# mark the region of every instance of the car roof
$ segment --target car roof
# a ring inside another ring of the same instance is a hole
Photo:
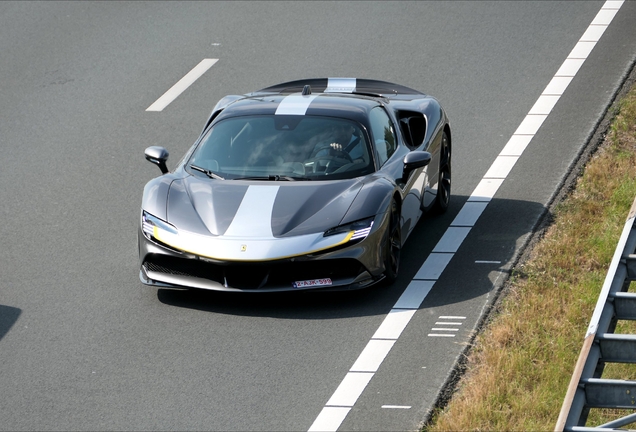
[[[229,117],[253,115],[273,115],[278,114],[320,116],[330,116],[349,119],[364,123],[371,109],[382,104],[390,104],[392,100],[409,100],[427,98],[425,94],[411,88],[383,81],[351,78],[314,78],[287,82],[268,87],[242,96],[229,96],[221,100],[211,115],[217,121]],[[219,117],[215,115],[220,111]]]
[[[321,94],[314,94],[309,97],[304,97],[299,93],[286,95],[251,96],[236,101],[227,106],[219,116],[218,120],[229,117],[253,115],[292,115],[325,116],[344,118],[363,122],[371,109],[381,104],[381,101],[372,98],[349,95]]]

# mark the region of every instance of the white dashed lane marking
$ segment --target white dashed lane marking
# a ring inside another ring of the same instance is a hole
[[[156,101],[145,110],[148,111],[160,112],[161,111],[172,102],[211,67],[219,60],[217,59],[204,59],[180,80],[167,91]]]

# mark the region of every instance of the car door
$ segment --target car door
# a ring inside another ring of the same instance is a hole
[[[397,129],[383,106],[377,106],[369,112],[370,127],[378,165],[388,173],[402,189],[403,201],[401,211],[401,216],[403,224],[402,237],[404,241],[410,233],[421,216],[421,202],[422,193],[426,184],[426,168],[417,170],[404,182],[402,178],[404,155],[410,151],[405,145],[399,145]]]

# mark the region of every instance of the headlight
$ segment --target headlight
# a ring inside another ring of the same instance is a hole
[[[177,234],[177,229],[172,225],[150,214],[143,210],[142,217],[142,230],[147,238],[150,239],[157,237],[157,234],[155,230],[163,230],[173,234]]]
[[[357,240],[361,240],[367,237],[373,225],[374,217],[370,217],[344,225],[332,228],[326,231],[323,236],[325,237],[337,234],[352,232],[352,236],[350,237],[349,241]]]

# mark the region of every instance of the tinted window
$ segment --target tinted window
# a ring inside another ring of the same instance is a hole
[[[371,131],[378,156],[379,166],[381,166],[389,159],[396,149],[397,143],[393,126],[388,115],[382,107],[376,107],[370,111],[370,119]]]
[[[228,179],[252,176],[289,176],[299,178],[319,179],[350,178],[373,172],[373,166],[368,143],[359,125],[354,122],[341,119],[322,117],[274,115],[270,116],[238,117],[224,120],[215,125],[208,131],[195,151],[189,163],[214,172]]]

